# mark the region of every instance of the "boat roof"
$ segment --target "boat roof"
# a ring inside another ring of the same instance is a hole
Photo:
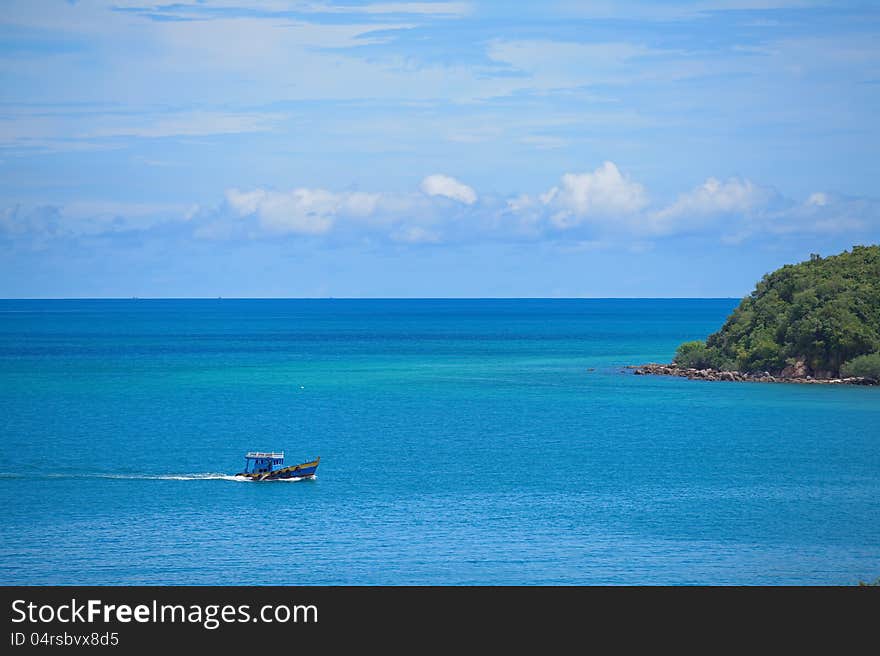
[[[284,458],[284,452],[255,452],[248,452],[245,457],[249,459],[274,458]]]

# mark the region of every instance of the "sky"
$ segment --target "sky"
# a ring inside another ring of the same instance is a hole
[[[749,293],[760,276],[784,264],[880,241],[880,3],[779,0],[468,2],[225,0],[4,0],[0,20],[0,297],[738,297]]]

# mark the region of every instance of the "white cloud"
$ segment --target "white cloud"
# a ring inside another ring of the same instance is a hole
[[[441,223],[455,224],[457,215],[455,209],[437,199],[413,192],[407,193],[350,191],[338,192],[317,188],[298,188],[288,191],[258,189],[249,190],[230,189],[225,193],[226,205],[201,216],[195,236],[212,239],[253,238],[276,235],[328,236],[341,241],[384,239],[406,243],[438,243],[443,235]],[[466,205],[461,211],[470,211]]]
[[[221,111],[147,112],[132,116],[123,115],[108,108],[83,109],[72,114],[56,108],[43,109],[38,113],[27,107],[12,105],[0,119],[0,147],[19,150],[54,151],[76,151],[105,149],[115,145],[103,139],[126,137],[149,138],[188,137],[265,132],[275,129],[288,115],[276,112],[227,112]],[[166,164],[142,158],[144,163]]]
[[[708,216],[732,212],[747,213],[757,208],[766,206],[775,194],[771,189],[757,185],[750,181],[731,178],[724,182],[710,176],[702,185],[691,191],[680,195],[674,203],[657,213],[658,218],[663,219],[680,217],[685,215]]]
[[[456,200],[467,205],[471,205],[477,201],[477,195],[474,189],[452,177],[440,174],[428,175],[422,182],[421,187],[422,191],[429,196],[441,196]]]
[[[592,173],[565,174],[560,184],[537,196],[522,194],[506,199],[503,210],[512,233],[536,239],[555,239],[567,234],[568,240],[626,239],[638,241],[687,234],[716,235],[722,242],[736,244],[760,235],[786,235],[850,234],[858,238],[871,237],[871,231],[880,229],[880,203],[868,199],[846,198],[823,192],[812,193],[802,204],[786,199],[773,189],[747,179],[731,178],[723,181],[711,176],[694,189],[679,195],[674,202],[664,207],[650,208],[646,189],[623,174],[613,162],[606,162]]]
[[[678,2],[674,1],[631,3],[613,2],[608,0],[590,1],[591,2],[566,3],[562,9],[565,13],[582,18],[616,18],[630,20],[658,20],[667,21],[691,19],[712,12],[751,10],[766,10],[788,8],[808,7],[823,4],[823,0],[714,0]]]
[[[85,138],[93,138],[127,136],[151,138],[177,136],[205,136],[219,134],[232,134],[271,131],[286,115],[275,113],[235,113],[213,112],[187,112],[168,116],[151,117],[137,125],[105,121],[103,125],[78,136]]]
[[[275,18],[271,12],[299,12],[311,14],[400,14],[421,15],[437,17],[459,17],[471,12],[470,4],[462,2],[384,2],[355,5],[342,5],[317,2],[299,2],[288,0],[213,0],[208,7],[202,0],[179,0],[173,4],[166,2],[151,2],[143,0],[113,0],[104,4],[114,8],[124,8],[148,14],[153,12],[176,16],[190,16],[199,15],[204,18],[210,18],[212,14],[204,12],[219,9],[269,12],[271,18]]]
[[[867,239],[874,242],[880,228],[880,202],[866,198],[853,198],[825,192],[815,192],[800,204],[777,196],[767,203],[753,205],[728,222],[721,236],[722,242],[730,244],[738,244],[761,235],[813,236],[824,235],[851,235],[854,240]]]
[[[240,217],[256,215],[262,228],[271,233],[292,233],[308,235],[318,235],[326,233],[331,229],[337,215],[347,204],[346,194],[338,194],[322,189],[299,188],[288,192],[267,191],[261,189],[245,192],[234,189],[228,190],[226,194],[227,203]]]
[[[387,3],[373,3],[361,5],[341,5],[311,4],[307,5],[310,11],[317,13],[353,13],[376,14],[414,14],[438,17],[459,17],[470,13],[471,9],[469,3],[459,2],[389,2]]]
[[[261,189],[250,191],[240,191],[237,189],[231,189],[226,191],[226,199],[229,204],[239,215],[243,216],[253,214],[258,210],[262,201],[265,197],[267,192]]]
[[[649,234],[666,235],[698,230],[704,230],[721,223],[727,226],[727,231],[742,231],[746,224],[759,223],[772,211],[781,211],[786,203],[776,191],[769,187],[759,185],[747,179],[731,178],[723,182],[711,176],[703,184],[688,192],[680,194],[673,203],[652,213],[645,217],[645,229]]]
[[[519,241],[548,242],[582,251],[602,245],[637,252],[652,247],[655,241],[692,233],[733,245],[763,236],[783,235],[807,239],[823,235],[845,236],[856,241],[874,241],[880,229],[880,202],[871,199],[846,197],[827,192],[814,192],[801,202],[789,201],[770,188],[747,180],[710,178],[665,207],[650,208],[646,189],[620,171],[613,162],[605,162],[592,172],[563,174],[560,184],[543,193],[502,196],[488,194],[479,199],[474,189],[451,177],[437,174],[424,178],[420,189],[407,192],[336,191],[303,187],[288,190],[228,189],[224,202],[214,207],[165,204],[128,204],[109,201],[76,201],[63,206],[0,207],[0,238],[45,243],[51,240],[152,231],[218,240],[274,238],[287,235],[320,238],[335,244],[394,242],[402,244],[471,243],[477,241]]]
[[[542,203],[556,210],[550,221],[559,228],[569,228],[579,225],[591,217],[602,218],[615,218],[636,213],[645,207],[648,202],[647,194],[643,186],[624,176],[613,162],[606,161],[593,172],[576,174],[568,173],[562,176],[561,186],[553,188],[541,196]]]
[[[382,195],[375,193],[355,192],[345,193],[342,200],[341,209],[344,213],[357,217],[367,217],[375,213],[379,205]]]
[[[523,193],[506,197],[487,195],[477,204],[477,191],[453,177],[440,174],[429,175],[421,182],[421,193],[334,192],[323,189],[299,189],[283,192],[259,189],[247,191],[228,190],[227,201],[239,217],[256,216],[258,234],[336,235],[344,240],[356,235],[411,244],[482,240],[558,240],[594,244],[625,240],[631,249],[650,240],[691,233],[712,234],[725,243],[740,243],[757,235],[809,234],[863,232],[877,224],[877,204],[816,192],[800,204],[785,199],[770,187],[759,185],[747,179],[731,178],[724,181],[712,177],[665,207],[650,208],[647,190],[608,160],[591,172],[563,174],[559,184],[537,195]],[[452,199],[461,205],[450,205],[445,199]]]
[[[829,201],[828,195],[822,192],[816,192],[811,194],[807,200],[806,205],[818,206],[821,207],[827,205]]]
[[[854,198],[823,192],[818,192],[810,195],[804,203],[794,205],[780,212],[771,213],[761,219],[760,225],[752,227],[774,234],[825,234],[868,233],[872,230],[880,230],[880,203],[866,198]]]
[[[40,240],[83,237],[149,230],[164,224],[178,223],[182,224],[190,220],[198,207],[192,204],[148,203],[127,203],[103,200],[71,201],[63,206],[47,204],[32,206],[15,205],[0,210],[0,235],[9,235]]]

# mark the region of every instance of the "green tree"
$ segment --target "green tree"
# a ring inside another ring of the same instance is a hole
[[[712,366],[709,356],[709,352],[704,342],[700,341],[690,341],[682,344],[678,347],[673,361],[680,366],[685,367],[702,369],[707,368]]]
[[[810,260],[794,265],[787,265],[764,276],[750,295],[742,300],[719,331],[710,336],[701,350],[692,343],[682,344],[687,349],[676,354],[676,363],[683,364],[686,360],[717,368],[728,368],[751,372],[770,371],[778,374],[788,363],[803,360],[810,374],[837,376],[845,363],[853,362],[860,356],[880,351],[880,246],[859,246],[835,256],[824,258],[812,254]]]
[[[841,370],[841,374],[848,377],[865,377],[880,380],[880,352],[859,356],[850,360],[842,365]]]

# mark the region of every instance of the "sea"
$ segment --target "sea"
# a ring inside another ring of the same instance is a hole
[[[669,361],[681,341],[704,338],[722,325],[737,299],[125,300],[0,300],[0,584],[151,585],[582,585],[851,585],[880,578],[880,388],[715,382],[634,375],[627,365]],[[248,450],[283,450],[290,464],[321,457],[316,480],[258,483],[234,479]]]

